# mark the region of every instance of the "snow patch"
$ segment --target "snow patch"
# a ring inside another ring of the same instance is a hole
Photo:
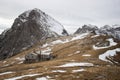
[[[41,74],[29,74],[27,75],[26,75],[15,77],[7,79],[3,79],[6,80],[15,80],[20,79],[24,77],[31,77],[36,76]]]
[[[120,51],[120,48],[116,48],[118,49],[109,50],[104,53],[100,55],[99,54],[99,59],[105,61],[110,61],[105,58],[107,57],[116,55],[116,51]]]
[[[24,58],[17,57],[16,59],[15,57],[16,60],[23,61],[26,59]]]
[[[28,20],[26,19],[21,19],[20,17],[20,20],[24,23]]]
[[[65,43],[69,42],[70,41],[66,39],[65,41],[59,40],[53,41],[52,44],[55,45],[53,44]]]
[[[36,78],[36,80],[49,80],[45,77],[40,77],[42,78]]]
[[[72,70],[73,73],[79,72],[86,71],[85,69],[80,69],[76,70]]]
[[[52,44],[56,44],[63,43],[63,41],[59,40],[55,40],[57,41],[53,41]]]
[[[67,71],[63,70],[52,70],[52,72],[58,72],[63,73]]]
[[[49,55],[51,51],[52,50],[48,47],[47,49],[42,51],[41,54],[44,54]]]
[[[80,51],[77,51],[73,54],[77,54],[81,52]]]
[[[94,44],[93,47],[94,50],[107,48],[117,45],[116,41],[115,43],[114,40],[111,38],[106,40],[110,42],[110,45],[109,46],[101,47],[96,47]]]
[[[50,44],[47,43],[43,45],[42,48],[46,47]]]
[[[100,36],[101,35],[95,35],[93,36],[90,37],[93,38]]]
[[[78,35],[75,37],[73,37],[71,41],[72,41],[85,38],[89,33],[83,33],[85,34]]]
[[[14,73],[15,72],[10,72],[12,71],[8,72],[0,73],[0,75],[2,75]]]
[[[80,66],[84,67],[83,66],[91,67],[89,66],[94,66],[92,63],[82,62],[78,63],[67,63],[63,65],[57,67],[71,67]]]
[[[118,44],[115,42],[114,41],[112,38],[106,40],[110,42],[110,46],[114,46]]]
[[[48,44],[48,43],[45,44],[41,47],[43,48],[48,46],[52,46],[57,44],[61,44],[69,42],[70,41],[66,39],[66,40],[61,41],[63,40],[56,40]]]
[[[90,56],[92,55],[89,54],[84,54],[81,56],[87,56],[85,57]]]
[[[52,42],[44,44],[42,47],[43,48],[48,46],[52,46],[58,44],[62,44],[70,42],[76,40],[82,39],[86,37],[89,33],[83,33],[85,34],[77,35],[70,40],[66,39],[67,40],[56,40]]]

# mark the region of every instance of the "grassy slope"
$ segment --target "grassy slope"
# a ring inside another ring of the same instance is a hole
[[[54,79],[57,80],[115,80],[115,79],[119,80],[120,78],[120,76],[117,74],[120,74],[120,70],[119,66],[116,66],[110,63],[102,61],[98,59],[98,56],[103,53],[109,49],[115,49],[116,47],[120,47],[120,44],[119,44],[116,46],[111,47],[107,49],[97,50],[93,50],[92,46],[100,39],[106,40],[104,39],[108,38],[104,36],[97,37],[96,39],[89,36],[85,38],[84,39],[72,41],[64,44],[58,44],[50,47],[52,50],[52,54],[57,56],[56,58],[50,61],[38,62],[39,63],[25,64],[17,64],[21,62],[20,61],[14,58],[20,57],[24,57],[24,55],[35,49],[37,49],[39,45],[35,46],[30,49],[19,54],[11,58],[4,60],[7,62],[0,61],[0,71],[1,73],[11,71],[16,73],[13,73],[4,75],[0,75],[0,80],[2,80],[8,78],[24,75],[29,74],[36,74],[36,73],[40,74],[40,75],[32,77],[26,77],[21,79],[24,80],[34,80],[38,77],[48,76],[52,78],[50,80]],[[63,64],[67,63],[69,62],[89,62],[94,64],[94,66],[92,67],[68,67],[66,68],[54,67]],[[73,73],[72,70],[76,70],[77,69],[84,69],[87,71]],[[52,70],[64,70],[67,72],[63,73],[57,72],[52,72]],[[92,56],[81,56],[84,54],[89,54]],[[80,51],[79,53],[75,54],[77,52],[75,51]],[[59,39],[64,39],[64,37],[62,37]],[[68,37],[66,38],[71,38],[69,37]],[[6,65],[8,66],[5,66]]]

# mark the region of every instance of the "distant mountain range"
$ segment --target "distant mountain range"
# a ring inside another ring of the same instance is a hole
[[[91,24],[87,25],[83,25],[82,28],[77,29],[77,31],[73,34],[80,34],[88,32],[92,32],[96,34],[100,34],[98,35],[102,34],[100,35],[105,34],[111,36],[119,40],[120,40],[120,25],[114,25],[112,26],[106,25],[102,27],[98,28],[97,26],[93,25],[89,25]]]

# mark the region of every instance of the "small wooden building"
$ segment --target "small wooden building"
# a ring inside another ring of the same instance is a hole
[[[30,53],[26,55],[25,56],[25,62],[30,63],[34,62],[38,62],[39,60],[38,54],[34,53]]]

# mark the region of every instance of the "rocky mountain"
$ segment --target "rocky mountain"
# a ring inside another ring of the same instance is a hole
[[[20,15],[15,20],[11,28],[7,30],[6,30],[1,34],[0,39],[0,60],[10,57],[33,45],[37,43],[38,41],[48,39],[46,38],[55,37],[67,35],[69,34],[67,32],[61,24],[48,15],[44,12],[41,11],[41,10],[34,8],[36,9],[26,11]]]
[[[96,34],[103,35],[103,34],[114,37],[115,38],[119,40],[120,40],[120,26],[118,25],[108,26],[110,25],[105,25],[102,27],[98,28],[97,26],[91,25],[83,25],[85,26],[81,26],[83,27],[78,29],[77,30],[74,34],[82,34],[88,32],[94,32]]]
[[[102,27],[99,29],[99,34],[105,34],[109,36],[111,36],[119,40],[120,40],[120,26],[114,25],[112,26],[106,25]]]
[[[83,25],[81,29],[80,27],[75,33],[76,34],[80,34],[93,31],[98,30],[98,27],[94,25],[88,24],[90,25]]]

